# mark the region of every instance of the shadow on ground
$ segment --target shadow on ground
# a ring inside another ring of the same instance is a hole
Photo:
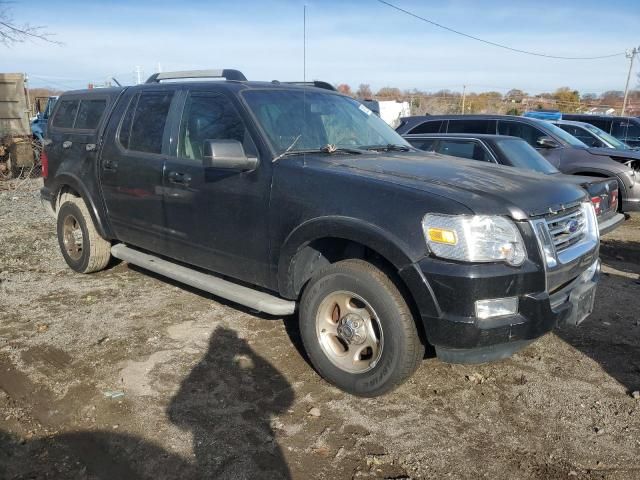
[[[631,240],[610,239],[606,238],[601,241],[600,254],[603,262],[609,263],[617,269],[630,274],[640,274],[640,242]]]
[[[605,268],[598,288],[594,313],[579,327],[561,326],[556,330],[556,334],[565,341],[598,363],[607,373],[624,386],[629,393],[640,389],[640,318],[637,311],[637,299],[640,295],[640,282],[637,277],[640,270],[640,243],[635,241],[626,241],[614,239],[603,241],[601,248],[601,259]]]
[[[293,390],[285,378],[269,363],[253,351],[234,331],[219,327],[211,336],[208,351],[184,380],[167,409],[167,415],[171,422],[193,435],[193,459],[185,458],[138,437],[106,431],[90,431],[59,434],[47,438],[24,442],[12,434],[0,431],[0,479],[72,478],[121,479],[198,479],[202,478],[229,479],[285,479],[290,477],[289,470],[270,425],[272,416],[287,410],[295,400]]]

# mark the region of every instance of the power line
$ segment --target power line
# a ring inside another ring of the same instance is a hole
[[[593,60],[610,58],[625,55],[625,52],[621,52],[607,55],[588,57],[572,57],[551,55],[519,49],[480,38],[454,29],[443,25],[411,12],[395,5],[384,0],[377,0],[378,2],[410,16],[450,32],[493,46],[515,52],[535,56],[555,59],[570,60]]]

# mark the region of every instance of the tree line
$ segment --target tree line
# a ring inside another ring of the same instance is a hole
[[[464,114],[479,114],[490,113],[519,115],[528,110],[545,109],[558,110],[565,113],[583,112],[595,109],[604,113],[609,109],[613,109],[614,113],[620,114],[625,92],[616,90],[606,91],[600,94],[590,93],[582,93],[568,87],[561,87],[552,92],[531,95],[523,90],[514,88],[503,94],[497,91],[473,92],[464,94]],[[336,86],[341,93],[357,98],[364,99],[408,101],[413,115],[432,114],[447,114],[462,113],[463,92],[445,89],[434,92],[427,92],[416,89],[404,90],[394,87],[382,87],[374,93],[369,84],[361,84],[354,91],[350,85],[343,83]],[[627,108],[628,115],[640,115],[640,90],[634,90],[629,93]]]

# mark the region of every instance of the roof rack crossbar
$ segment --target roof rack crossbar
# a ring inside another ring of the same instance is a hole
[[[189,79],[204,78],[223,78],[227,80],[246,81],[248,80],[241,71],[233,69],[219,69],[215,70],[194,70],[184,71],[162,72],[156,73],[152,75],[147,79],[146,83],[159,83],[163,80]]]
[[[312,81],[293,81],[279,82],[279,83],[291,85],[302,86],[309,86],[333,91],[337,91],[334,86],[327,82],[318,80]]]

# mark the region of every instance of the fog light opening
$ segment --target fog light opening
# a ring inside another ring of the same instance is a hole
[[[518,297],[506,297],[508,298],[489,299],[476,301],[475,304],[476,317],[480,319],[485,319],[502,316],[518,314]]]

